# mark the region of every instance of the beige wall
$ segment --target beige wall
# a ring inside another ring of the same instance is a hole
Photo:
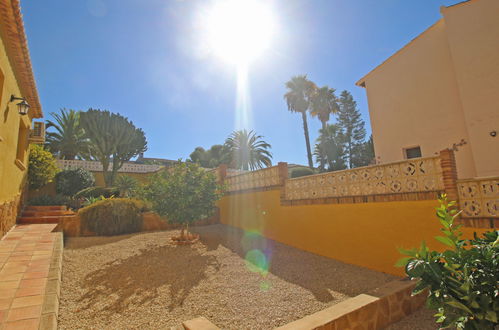
[[[489,133],[494,130],[499,131],[499,41],[499,0],[475,0],[467,3],[443,9],[444,18],[439,21],[359,81],[358,84],[365,86],[367,93],[376,154],[382,164],[404,159],[403,149],[420,145],[423,157],[431,156],[445,148],[449,148],[463,139],[468,143],[458,148],[456,155],[459,178],[499,175],[499,137],[492,138]]]
[[[474,159],[478,176],[499,176],[499,136],[491,137],[490,132],[495,130],[499,135],[499,0],[476,0],[471,3],[465,3],[448,8],[443,8],[442,12],[447,26],[447,39],[451,51],[463,107]]]

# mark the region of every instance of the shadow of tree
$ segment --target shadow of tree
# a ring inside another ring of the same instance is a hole
[[[221,225],[194,228],[193,231],[199,234],[201,242],[206,246],[207,250],[216,250],[221,245],[238,254],[241,258],[245,259],[249,250],[261,250],[268,260],[268,271],[278,277],[288,282],[293,283],[311,292],[318,301],[327,303],[336,299],[330,292],[334,291],[349,296],[355,296],[375,288],[397,278],[391,275],[378,272],[361,267],[344,263],[336,260],[311,253],[268,239],[256,233],[249,233],[234,227]]]
[[[72,250],[84,249],[102,245],[105,245],[114,243],[131,238],[138,235],[145,234],[143,233],[132,233],[134,234],[129,234],[113,236],[99,236],[77,237],[64,237],[64,248]]]
[[[159,295],[160,290],[169,290],[169,295],[165,307],[170,311],[175,307],[181,305],[189,294],[190,290],[206,277],[206,269],[211,266],[217,271],[220,267],[217,261],[213,256],[201,255],[199,251],[191,246],[163,246],[150,249],[142,249],[137,254],[127,258],[108,263],[102,268],[87,275],[81,287],[88,291],[79,299],[85,308],[99,304],[100,311],[105,314],[112,314],[118,312],[122,312],[135,305],[142,305],[150,303]]]

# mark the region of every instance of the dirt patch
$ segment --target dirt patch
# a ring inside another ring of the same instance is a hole
[[[59,319],[59,329],[163,329],[178,325],[182,322],[202,315],[223,329],[271,329],[323,309],[351,297],[370,290],[394,279],[395,277],[312,254],[235,228],[222,225],[201,226],[194,230],[201,235],[200,242],[186,246],[174,246],[170,238],[179,232],[169,231],[110,237],[69,238],[65,245]]]

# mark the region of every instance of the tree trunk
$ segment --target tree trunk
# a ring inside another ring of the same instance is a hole
[[[313,163],[311,150],[309,136],[307,119],[305,110],[303,113],[302,111],[302,116],[304,132],[306,144],[308,161],[310,169],[311,168],[313,168]]]

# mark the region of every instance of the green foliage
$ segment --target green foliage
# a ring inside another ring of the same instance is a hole
[[[47,130],[52,128],[55,130],[46,132],[46,145],[50,151],[61,159],[73,160],[77,157],[84,157],[88,151],[88,141],[85,136],[85,132],[80,124],[80,111],[61,109],[59,113],[51,113],[51,115],[56,121],[47,120]]]
[[[110,236],[137,232],[141,230],[143,221],[141,213],[143,204],[138,200],[117,198],[115,199],[103,199],[81,209],[78,213],[84,225],[88,229],[100,235]]]
[[[56,193],[71,197],[72,197],[78,192],[84,189],[94,186],[95,182],[94,177],[92,173],[82,168],[76,168],[74,169],[67,169],[60,172],[55,176],[56,189]]]
[[[248,132],[246,129],[234,131],[226,140],[225,146],[232,156],[231,155],[232,160],[231,167],[246,170],[254,170],[263,168],[265,166],[271,166],[272,153],[267,149],[271,149],[271,145],[262,140],[262,136],[258,135],[252,130]]]
[[[154,211],[160,215],[168,218],[168,221],[187,225],[195,221],[212,215],[215,209],[215,203],[222,195],[222,187],[217,184],[215,175],[204,170],[198,164],[192,163],[183,163],[179,161],[176,165],[168,170],[162,171],[155,174],[146,185],[144,189],[144,196],[151,204]]]
[[[120,175],[116,178],[114,187],[118,190],[119,194],[119,196],[128,198],[136,196],[137,192],[139,188],[139,182],[134,178],[130,176],[126,175]]]
[[[84,198],[82,205],[84,207],[91,205],[99,201],[100,201],[107,199],[102,195],[98,197],[92,197]],[[112,198],[114,197],[109,197]]]
[[[73,196],[76,198],[97,198],[101,196],[108,198],[115,197],[119,197],[119,191],[114,187],[104,187],[97,186],[93,187],[90,187],[82,190],[78,192]]]
[[[311,100],[317,89],[317,86],[304,75],[293,76],[285,85],[287,90],[284,96],[289,112],[299,113],[302,115],[302,119],[307,152],[308,163],[310,168],[313,168],[313,161],[308,128],[307,115],[307,111],[311,106]]]
[[[41,195],[36,197],[32,198],[28,201],[28,204],[34,206],[57,206],[66,205],[69,203],[69,199],[66,196],[58,195],[53,196],[49,195]]]
[[[362,147],[366,135],[365,124],[357,107],[357,105],[352,96],[349,92],[345,90],[341,94],[338,102],[339,106],[338,121],[338,125],[342,134],[342,141],[345,154],[345,159],[349,168],[351,168],[368,165],[361,161]]]
[[[133,123],[121,115],[105,111],[90,109],[86,112],[81,113],[80,118],[81,125],[84,129],[90,145],[89,150],[89,158],[99,160],[103,166],[104,178],[107,187],[113,186],[117,173],[124,163],[134,157],[147,150],[147,142],[144,133],[140,128],[136,128]],[[111,167],[111,171],[109,173],[109,167]]]
[[[31,144],[30,147],[29,163],[28,168],[28,183],[30,188],[34,189],[38,189],[42,187],[53,180],[54,177],[59,170],[56,164],[56,160],[52,154],[41,146],[37,144]]]
[[[459,214],[455,207],[455,202],[448,202],[444,194],[439,200],[441,205],[437,209],[437,216],[443,228],[441,230],[443,235],[434,238],[450,248],[444,252],[430,251],[423,241],[419,249],[404,250],[399,251],[408,256],[398,261],[397,266],[405,266],[407,275],[420,280],[414,289],[414,293],[420,292],[425,289],[429,288],[428,306],[433,309],[437,309],[437,321],[443,328],[454,327],[461,329],[493,329],[498,324],[499,304],[499,290],[497,285],[499,280],[499,240],[497,231],[487,232],[481,237],[477,237],[476,232],[473,240],[461,240],[462,233],[458,230],[461,226],[454,223]]]
[[[315,174],[314,170],[310,169],[312,168],[304,167],[301,167],[293,169],[291,171],[290,177],[292,178],[296,178],[311,175]]]
[[[346,167],[344,160],[344,152],[341,142],[340,144],[341,139],[339,127],[334,124],[326,125],[326,129],[321,129],[320,134],[316,142],[314,153],[317,162],[321,171],[333,171],[345,169]]]
[[[231,153],[227,146],[223,145],[213,145],[210,149],[206,150],[202,147],[198,147],[191,153],[189,157],[189,161],[197,163],[202,167],[207,168],[215,168],[222,164],[230,165],[231,161]]]

